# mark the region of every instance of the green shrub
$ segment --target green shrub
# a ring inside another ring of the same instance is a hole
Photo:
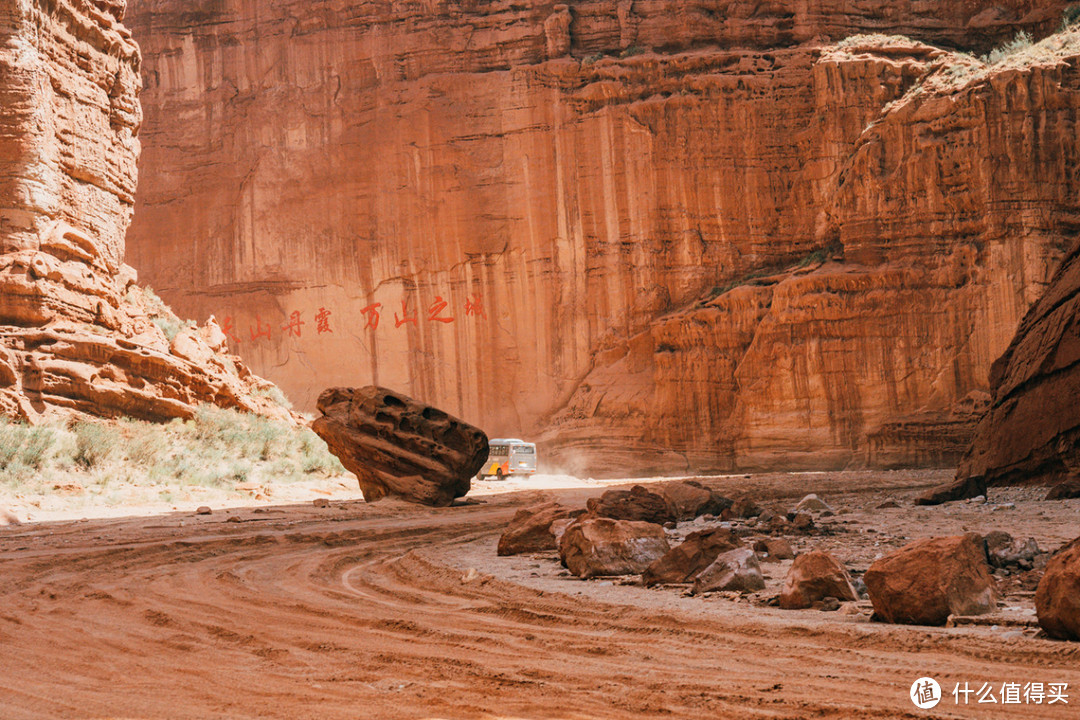
[[[623,50],[620,54],[620,58],[626,58],[636,56],[644,53],[646,51],[643,47],[636,45],[632,45]]]

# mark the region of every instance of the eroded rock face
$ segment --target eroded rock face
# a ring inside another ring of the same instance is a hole
[[[265,396],[274,386],[252,375],[226,345],[225,337],[212,316],[203,328],[185,327],[162,304],[136,286],[136,273],[125,264],[125,234],[132,216],[140,145],[140,53],[122,21],[126,4],[121,0],[92,0],[88,2],[30,0],[6,3],[0,13],[0,250],[0,414],[33,422],[54,414],[82,413],[108,417],[126,415],[154,421],[192,416],[201,402],[293,419],[287,410]]]
[[[842,564],[828,553],[817,551],[802,554],[796,557],[786,577],[779,599],[779,606],[784,609],[801,609],[810,608],[815,603],[830,597],[843,601],[851,601],[859,599],[849,574]]]
[[[1052,637],[1060,639],[1080,641],[1080,537],[1057,552],[1047,565],[1044,575],[1037,588],[1035,599],[1036,609],[1040,626]]]
[[[970,450],[958,468],[958,478],[990,484],[1016,482],[1063,483],[1080,473],[1080,406],[1074,401],[1080,392],[1080,247],[1076,245],[1063,263],[1044,294],[1025,316],[1010,346],[993,365],[991,372],[992,408],[980,424]]]
[[[551,528],[555,521],[577,517],[584,513],[584,510],[573,510],[556,503],[547,503],[540,506],[518,511],[507,528],[500,537],[497,548],[497,555],[502,556],[557,550],[557,540]]]
[[[693,532],[686,536],[685,540],[649,566],[642,574],[642,582],[647,587],[662,583],[679,583],[690,582],[703,570],[710,565],[720,554],[740,547],[743,543],[730,529],[717,528],[710,530]]]
[[[654,562],[667,553],[670,548],[662,526],[653,523],[585,517],[571,524],[564,532],[559,543],[559,551],[563,564],[575,575],[583,579],[605,575],[626,575],[642,573]]]
[[[321,437],[346,468],[357,476],[366,501],[373,502],[391,496],[430,506],[448,506],[457,498],[465,496],[471,487],[471,480],[488,456],[488,439],[482,431],[436,408],[422,404],[386,388],[368,386],[363,388],[330,388],[320,395],[317,407],[322,415],[312,423],[312,430]]]
[[[932,538],[914,542],[897,551],[874,562],[863,576],[876,614],[887,622],[923,625],[944,625],[950,615],[979,615],[992,611],[996,606],[997,593],[989,569],[983,538],[974,532],[963,536]]]
[[[146,54],[144,182],[130,242],[133,261],[176,307],[198,318],[214,312],[244,329],[296,311],[309,323],[300,337],[281,332],[232,345],[309,409],[325,384],[364,381],[405,388],[413,396],[512,436],[550,428],[543,456],[563,469],[591,473],[951,464],[962,454],[977,419],[990,367],[1058,261],[1078,193],[1073,47],[988,69],[976,60],[915,42],[875,39],[837,42],[860,32],[907,33],[922,41],[983,52],[1027,28],[1038,37],[1059,25],[1064,3],[1011,0],[989,7],[968,1],[811,4],[619,2],[431,4],[369,3],[359,15],[347,4],[285,0],[268,7],[232,0],[138,0],[130,16]],[[322,308],[331,311],[330,332],[315,335],[310,324]],[[447,324],[429,319],[438,297],[448,303]],[[191,243],[162,243],[182,231]]]

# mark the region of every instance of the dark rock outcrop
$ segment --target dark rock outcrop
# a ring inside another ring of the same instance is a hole
[[[1075,402],[1080,393],[1080,247],[1079,243],[1067,256],[1044,293],[1024,317],[1008,349],[992,366],[990,377],[992,407],[979,425],[970,449],[958,467],[957,478],[977,479],[987,484],[1038,482],[1052,484],[1068,480],[1080,471],[1080,403]]]
[[[323,414],[313,422],[312,429],[320,436],[348,470],[356,475],[366,500],[370,502],[392,495],[411,502],[435,506],[446,506],[469,492],[471,481],[488,455],[488,439],[482,431],[440,410],[384,388],[369,386],[362,388],[331,388],[320,394],[317,409]]]

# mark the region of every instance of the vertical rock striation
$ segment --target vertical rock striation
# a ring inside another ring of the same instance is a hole
[[[0,413],[32,421],[51,413],[75,411],[108,416],[124,414],[149,419],[189,416],[200,401],[286,415],[286,410],[249,394],[254,390],[271,386],[248,373],[237,357],[229,356],[222,333],[213,322],[202,328],[180,327],[174,316],[135,286],[135,272],[124,264],[125,236],[134,209],[140,124],[140,51],[123,24],[125,3],[121,0],[9,0],[0,7]],[[168,336],[153,320],[177,323]]]
[[[986,51],[1023,28],[1043,36],[1059,25],[1063,3],[1003,2],[988,10],[965,2],[814,3],[620,2],[519,3],[273,2],[255,6],[235,1],[138,0],[130,20],[146,56],[143,181],[129,241],[131,261],[185,314],[223,318],[234,349],[309,408],[322,387],[370,383],[393,387],[473,421],[496,437],[543,433],[545,457],[566,469],[593,472],[928,465],[956,462],[987,402],[988,370],[1060,258],[1075,214],[1076,39],[1068,33],[992,67],[956,50]],[[922,42],[890,37],[848,35],[881,31],[913,35]]]

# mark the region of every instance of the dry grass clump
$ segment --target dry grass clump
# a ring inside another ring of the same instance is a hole
[[[102,495],[105,490],[131,486],[152,489],[164,499],[184,487],[197,486],[231,489],[239,482],[263,484],[290,483],[314,477],[332,477],[346,472],[324,443],[311,430],[253,414],[204,405],[191,420],[176,420],[163,425],[128,419],[116,421],[81,421],[33,426],[0,418],[0,487],[12,494],[47,494],[59,488]]]

